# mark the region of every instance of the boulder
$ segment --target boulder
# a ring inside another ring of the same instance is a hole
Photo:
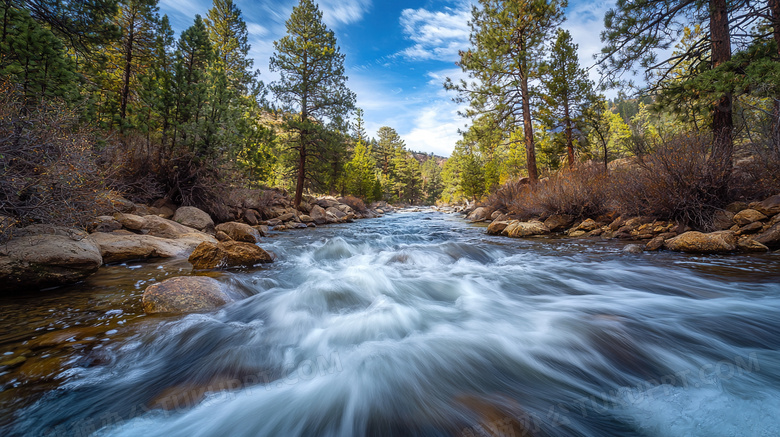
[[[592,219],[587,219],[578,225],[576,229],[577,230],[589,232],[594,230],[600,227],[598,223]]]
[[[258,212],[253,209],[246,209],[243,214],[245,222],[251,226],[255,226],[259,224],[261,217],[261,216]]]
[[[206,234],[196,233],[186,234],[177,239],[167,239],[146,235],[111,233],[99,233],[92,233],[89,238],[98,247],[104,263],[112,263],[138,259],[159,258],[171,258],[187,256],[191,252],[200,244],[205,241],[212,241],[216,244],[216,239]]]
[[[751,223],[741,227],[737,232],[738,235],[748,234],[755,233],[761,230],[762,230],[764,225],[760,222],[754,222],[752,223]]]
[[[766,252],[770,249],[765,245],[761,243],[756,241],[752,237],[744,236],[738,240],[737,245],[739,250],[743,252],[753,253],[757,253]]]
[[[43,235],[27,235],[12,239],[0,247],[0,279],[3,289],[12,290],[21,290],[38,289],[77,282],[96,272],[103,262],[98,246],[90,239],[78,237],[74,238],[67,235],[45,234]],[[80,235],[75,229],[73,235]]]
[[[770,248],[774,249],[780,247],[780,222],[771,227],[754,238],[758,242]]]
[[[301,215],[299,218],[302,223],[306,224],[314,222],[313,218],[311,216],[307,215]]]
[[[280,222],[296,221],[297,220],[297,216],[293,213],[291,212],[287,212],[277,217],[276,219]]]
[[[483,207],[479,207],[467,215],[466,219],[473,222],[478,222],[486,220],[490,217],[488,208]]]
[[[622,250],[623,253],[630,254],[639,254],[643,252],[644,250],[642,246],[638,244],[629,244],[625,246],[624,246]]]
[[[196,230],[173,221],[154,215],[141,216],[130,214],[115,214],[114,219],[121,223],[123,227],[132,231],[168,239],[175,239],[182,235],[191,233]]]
[[[510,222],[508,221],[493,221],[488,227],[487,234],[492,235],[499,235],[509,226]]]
[[[537,221],[529,222],[523,222],[517,221],[511,223],[502,231],[502,235],[508,236],[512,238],[517,238],[550,234],[550,230],[542,223]]]
[[[211,269],[231,267],[250,267],[262,263],[268,263],[273,262],[271,255],[259,247],[254,244],[244,242],[230,241],[215,244],[210,242],[201,243],[192,253],[188,259],[195,269]]]
[[[232,241],[232,240],[229,235],[222,231],[217,231],[215,235],[215,237],[218,241],[222,242],[223,241]]]
[[[495,220],[504,215],[502,212],[497,210],[492,213],[490,217],[491,220]]]
[[[318,205],[314,205],[311,210],[310,215],[314,222],[318,224],[323,224],[327,223],[326,211],[322,207]]]
[[[218,308],[233,300],[224,290],[222,285],[214,279],[207,277],[196,276],[192,277],[176,277],[151,285],[144,291],[142,300],[144,311],[149,314],[158,313],[184,313],[210,311]]]
[[[718,230],[722,230],[729,229],[734,223],[735,213],[727,210],[719,210],[714,214],[712,224],[712,228]]]
[[[780,214],[780,194],[769,197],[756,205],[753,205],[753,208],[765,215],[770,217],[774,215]]]
[[[733,222],[740,226],[744,226],[749,224],[767,219],[767,216],[756,210],[752,209],[746,209],[734,215]]]
[[[737,237],[733,231],[720,231],[709,233],[703,233],[696,231],[690,231],[665,241],[664,245],[668,250],[690,253],[701,253],[705,254],[716,253],[726,253],[735,251],[737,247]]]
[[[326,218],[328,222],[333,223],[337,223],[342,221],[348,215],[335,207],[330,207],[325,210],[326,214]]]
[[[327,209],[333,207],[338,207],[339,203],[336,199],[332,198],[323,198],[316,200],[316,204],[324,209]]]
[[[112,232],[117,230],[122,229],[122,225],[111,216],[99,216],[94,219],[87,225],[87,229],[89,233],[98,232]]]
[[[736,214],[743,210],[748,209],[749,207],[747,203],[739,201],[736,201],[731,203],[724,208],[727,211],[733,213],[731,214]]]
[[[184,206],[177,209],[173,217],[173,221],[190,228],[202,231],[209,229],[213,229],[214,223],[209,214],[196,207]]]
[[[556,232],[564,229],[569,227],[574,221],[574,217],[570,215],[564,214],[556,214],[549,217],[544,221],[544,225],[548,227],[551,232]]]
[[[649,251],[656,251],[660,249],[664,246],[665,239],[661,236],[657,236],[649,241],[645,246],[644,250]]]
[[[260,241],[261,237],[260,233],[252,227],[246,224],[234,222],[220,223],[216,228],[217,231],[221,231],[228,235],[232,240],[252,243],[256,243]]]

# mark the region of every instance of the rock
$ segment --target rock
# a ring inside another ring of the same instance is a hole
[[[316,205],[312,207],[310,215],[314,222],[318,224],[323,224],[327,223],[326,211],[320,205]]]
[[[326,218],[328,222],[332,223],[336,223],[341,222],[343,218],[347,217],[347,214],[335,207],[330,207],[325,210],[326,214]]]
[[[125,235],[114,233],[98,233],[91,234],[89,239],[96,244],[102,257],[103,263],[112,263],[138,259],[159,258],[170,258],[186,256],[204,241],[212,241],[216,244],[216,239],[206,234],[195,233],[191,234],[186,234],[177,239],[167,239],[146,235],[139,235],[135,234]]]
[[[141,216],[130,214],[117,214],[113,217],[125,228],[134,231],[162,238],[171,239],[175,239],[182,235],[191,233],[196,230],[173,221],[154,215]]]
[[[332,207],[336,208],[339,204],[339,203],[336,199],[332,198],[320,198],[322,199],[318,199],[315,203],[324,209],[327,209]]]
[[[467,215],[466,219],[473,222],[478,222],[483,221],[489,218],[489,210],[484,207],[478,207],[474,211]]]
[[[222,231],[217,231],[215,235],[215,237],[218,241],[222,242],[223,241],[232,241],[232,240],[229,235]]]
[[[754,222],[765,220],[767,219],[766,215],[765,215],[760,212],[753,209],[746,209],[734,215],[733,222],[740,226],[744,226],[750,224]]]
[[[764,225],[760,222],[754,222],[743,226],[737,230],[737,235],[749,234],[758,232],[758,231],[762,230],[763,226]]]
[[[144,291],[142,300],[144,311],[149,314],[160,313],[184,313],[210,311],[218,308],[233,300],[225,292],[221,284],[213,278],[196,276],[198,277],[180,277],[172,278],[150,286]]]
[[[114,219],[120,223],[124,228],[132,231],[136,231],[140,232],[143,230],[145,223],[144,217],[138,215],[132,214],[123,213],[119,213],[114,215]]]
[[[744,202],[738,201],[737,201],[727,205],[724,209],[727,211],[733,213],[731,214],[736,214],[743,210],[748,209],[748,204]]]
[[[697,231],[690,231],[668,240],[664,244],[667,249],[674,251],[693,253],[702,253],[706,254],[713,253],[724,253],[736,251],[737,238],[734,232],[730,231],[719,231],[705,234]]]
[[[574,238],[578,238],[583,236],[587,234],[587,232],[583,230],[573,230],[575,231],[570,231],[568,234],[569,237]]]
[[[531,222],[525,222],[515,221],[517,222],[512,222],[502,231],[502,235],[508,236],[512,238],[517,238],[550,234],[550,230],[542,223],[537,221]]]
[[[507,227],[511,223],[508,221],[494,221],[487,227],[487,235],[500,235]]]
[[[735,213],[725,210],[721,210],[714,213],[712,224],[712,228],[718,230],[723,230],[728,229],[734,224],[734,220]]]
[[[114,211],[118,211],[122,213],[131,213],[135,211],[136,207],[134,203],[123,197],[119,196],[111,196],[110,201]]]
[[[246,209],[243,214],[245,222],[251,226],[255,226],[259,224],[260,220],[260,214],[256,211],[252,209]]]
[[[768,252],[769,248],[765,245],[757,241],[751,237],[745,236],[738,240],[737,245],[739,250],[743,252],[755,253]]]
[[[626,220],[621,216],[619,216],[619,217],[612,221],[608,226],[611,231],[618,231],[624,224]]]
[[[260,225],[254,226],[252,227],[256,230],[257,230],[261,237],[265,237],[268,233],[269,229],[269,226],[261,224]]]
[[[600,227],[598,223],[592,219],[587,219],[581,223],[575,230],[579,230],[589,232],[594,230]]]
[[[213,229],[214,223],[209,214],[196,207],[184,206],[177,209],[173,217],[173,221],[190,228],[202,231],[209,229]]]
[[[293,213],[289,212],[281,215],[276,218],[279,222],[286,222],[290,221],[298,219],[297,218],[297,216]]]
[[[301,222],[306,224],[314,222],[313,218],[311,216],[307,215],[301,215],[299,218]]]
[[[549,217],[544,221],[544,225],[548,227],[551,232],[556,232],[564,229],[569,227],[574,221],[574,217],[570,215],[564,214],[557,214]]]
[[[122,229],[122,225],[111,216],[98,216],[87,225],[87,231],[91,233],[98,232],[112,232],[117,230]]]
[[[495,220],[503,215],[505,215],[500,211],[495,211],[491,214],[490,218],[491,220]]]
[[[231,267],[251,267],[260,263],[268,263],[273,262],[272,257],[265,251],[254,244],[244,242],[229,241],[216,244],[208,242],[201,243],[192,253],[188,259],[195,269],[211,269]]]
[[[649,241],[645,246],[645,251],[656,251],[660,249],[664,246],[664,242],[665,240],[662,236],[657,236]]]
[[[780,194],[769,197],[757,205],[754,205],[754,208],[763,214],[767,216],[771,216],[775,215],[780,214]]]
[[[44,235],[27,235],[12,239],[0,248],[0,279],[4,290],[32,290],[78,282],[98,270],[103,261],[99,247],[88,238],[73,238],[63,235],[48,234]]]
[[[260,233],[252,227],[246,224],[234,222],[220,223],[216,228],[217,231],[221,231],[228,235],[232,240],[252,243],[256,243],[260,241],[261,237]]]
[[[632,254],[638,254],[643,252],[644,250],[642,246],[638,244],[629,244],[625,246],[624,246],[622,250],[623,253]]]
[[[780,247],[780,223],[777,223],[759,235],[753,238],[758,242],[770,248],[774,249]]]

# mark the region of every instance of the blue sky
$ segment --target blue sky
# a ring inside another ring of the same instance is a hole
[[[335,33],[342,51],[346,56],[346,71],[349,78],[348,85],[357,95],[357,105],[364,109],[368,134],[373,136],[380,126],[389,126],[397,130],[410,149],[448,156],[459,138],[458,129],[464,127],[468,121],[457,115],[458,105],[452,102],[453,93],[444,91],[442,84],[445,77],[459,78],[463,75],[455,64],[458,59],[458,50],[468,48],[469,21],[472,0],[426,0],[420,1],[398,0],[320,0],[319,5],[324,14],[324,21]],[[273,42],[285,34],[284,24],[297,0],[235,0],[247,23],[255,66],[261,70],[261,79],[268,84],[277,78],[267,67],[273,51]],[[591,66],[592,56],[600,50],[599,34],[603,26],[603,15],[615,2],[611,1],[571,1],[563,27],[569,29],[578,45],[582,66]],[[168,15],[177,33],[191,25],[195,14],[205,15],[211,4],[211,0],[160,0],[161,12]]]

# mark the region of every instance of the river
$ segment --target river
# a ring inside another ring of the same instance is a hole
[[[698,256],[669,253],[623,254],[622,243],[548,238],[520,240],[487,236],[484,227],[467,224],[457,217],[424,210],[304,231],[273,234],[260,245],[278,255],[278,262],[261,268],[213,275],[230,284],[239,300],[213,313],[178,316],[145,316],[139,302],[145,286],[159,279],[189,273],[187,262],[131,263],[107,267],[82,284],[65,289],[0,299],[0,360],[26,360],[0,369],[0,436],[58,435],[144,436],[779,436],[780,424],[780,255]]]

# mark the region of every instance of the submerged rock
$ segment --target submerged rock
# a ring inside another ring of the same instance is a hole
[[[231,241],[227,241],[216,244],[209,242],[201,243],[192,253],[188,259],[195,269],[211,269],[231,267],[250,267],[262,263],[270,263],[274,261],[269,253],[254,244],[242,242]]]
[[[719,231],[705,234],[697,231],[690,231],[665,241],[664,245],[668,250],[691,253],[701,253],[705,254],[716,253],[726,253],[735,251],[737,247],[737,237],[733,231]]]
[[[149,314],[158,313],[183,313],[212,311],[234,300],[225,293],[222,285],[213,278],[198,276],[196,277],[180,277],[172,278],[150,286],[145,290],[142,299],[144,311]]]
[[[74,229],[75,238],[64,235],[49,234],[39,235],[26,235],[9,241],[0,247],[0,281],[4,290],[33,290],[78,282],[98,270],[103,261],[100,250],[94,242],[81,236]]]
[[[639,254],[643,252],[644,250],[642,246],[638,244],[629,244],[625,246],[624,246],[622,250],[623,253],[630,254]]]

